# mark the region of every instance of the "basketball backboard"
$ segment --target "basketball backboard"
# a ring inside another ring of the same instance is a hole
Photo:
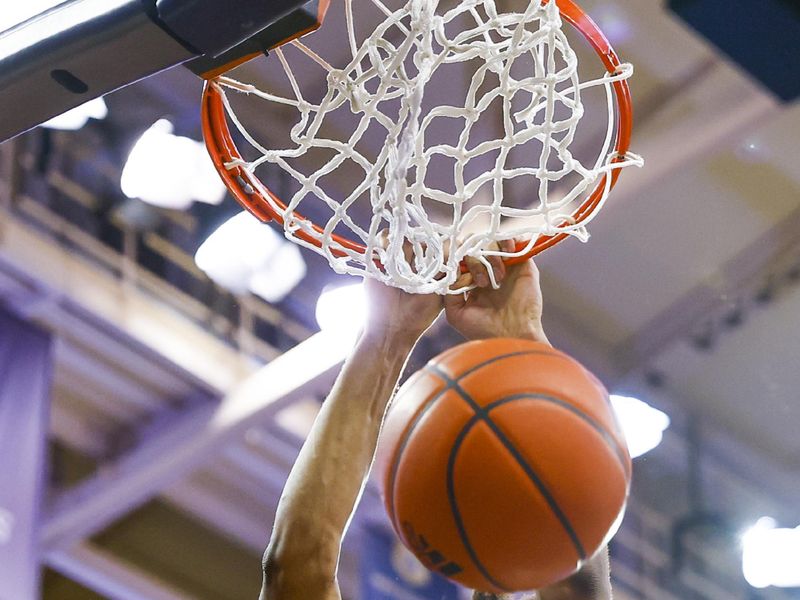
[[[327,2],[315,0],[273,0],[255,5],[248,1],[156,0],[40,0],[5,13],[0,23],[0,108],[5,116],[0,126],[0,141],[13,137],[66,110],[165,69],[199,59],[191,68],[200,75],[240,62],[267,50],[284,39],[317,27]]]

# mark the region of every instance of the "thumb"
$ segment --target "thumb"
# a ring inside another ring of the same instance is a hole
[[[467,293],[459,293],[457,294],[445,294],[443,298],[443,303],[445,311],[449,314],[460,311],[465,306],[467,299]],[[452,284],[451,289],[457,289],[470,286],[472,282],[472,277],[469,272],[464,273]]]
[[[460,293],[458,294],[448,294],[444,296],[443,303],[444,309],[447,315],[451,315],[457,313],[463,309],[466,303],[466,293]]]

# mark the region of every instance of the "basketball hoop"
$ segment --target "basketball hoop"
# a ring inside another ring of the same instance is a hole
[[[489,266],[488,256],[501,256],[510,263],[527,259],[571,236],[586,241],[588,223],[594,218],[617,181],[622,167],[643,165],[641,158],[629,152],[632,121],[631,95],[627,82],[633,71],[632,65],[621,62],[598,27],[572,0],[526,0],[523,13],[498,13],[493,0],[463,0],[454,8],[437,15],[438,0],[410,0],[393,13],[379,0],[370,0],[386,19],[358,43],[352,1],[344,0],[351,60],[339,69],[297,39],[285,45],[324,69],[328,90],[318,103],[305,98],[283,46],[273,50],[292,89],[292,96],[280,96],[223,76],[207,81],[201,102],[205,141],[217,171],[238,202],[260,220],[281,223],[287,238],[323,254],[337,272],[366,275],[414,293],[458,293],[450,287],[458,277],[462,260],[469,255]],[[296,109],[298,116],[286,148],[267,148],[245,129],[225,93],[231,90]],[[609,127],[595,163],[585,167],[568,149],[584,111],[581,92],[597,85],[605,89]],[[466,91],[464,106],[439,105],[423,110],[424,88],[438,69],[470,61],[479,63]],[[561,28],[562,17],[588,41],[602,63],[604,75],[584,83],[578,79],[577,58]],[[495,100],[503,105],[503,135],[467,148],[470,136],[483,111]],[[363,169],[363,180],[338,199],[317,182],[347,161]],[[357,127],[345,140],[332,140],[320,133],[325,116],[344,106],[360,119]],[[298,182],[299,189],[283,198],[263,183],[254,171],[263,163],[276,164]],[[520,208],[503,205],[505,187],[514,177],[534,180],[534,205]],[[432,156],[453,160],[453,190],[428,185],[425,172]],[[461,132],[458,144],[439,143],[426,137],[436,119],[445,119]],[[381,150],[371,156],[359,148],[365,130],[377,122],[386,138]],[[304,173],[293,162],[307,153],[324,149],[334,156]],[[530,164],[519,166],[506,164],[511,151],[535,143],[538,154]],[[322,203],[333,216],[316,223],[304,217],[301,205],[313,208],[312,201]],[[466,178],[469,161],[495,156],[493,168]],[[260,155],[253,161],[244,160],[228,124]],[[549,192],[549,184],[570,177],[579,181],[557,199]],[[367,224],[356,223],[354,203],[370,200]],[[517,58],[531,63],[534,73],[521,77],[511,71]],[[443,225],[431,217],[430,210],[452,209],[452,221]],[[513,252],[500,252],[492,241],[520,238]],[[498,85],[482,95],[479,91],[489,78],[498,78]],[[447,28],[465,21],[470,26],[451,33]],[[409,242],[414,250],[412,257],[404,256],[403,246]],[[387,243],[378,240],[380,230],[388,230]],[[486,201],[471,205],[479,191]],[[519,98],[531,98],[522,107]]]

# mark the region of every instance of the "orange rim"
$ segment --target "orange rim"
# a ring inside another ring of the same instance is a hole
[[[227,187],[242,207],[264,222],[273,220],[283,225],[284,221],[281,213],[272,206],[271,202],[285,211],[287,205],[255,175],[240,167],[226,168],[225,164],[242,159],[233,139],[227,120],[221,93],[212,85],[212,80],[206,80],[201,103],[202,128],[206,146],[217,171]],[[601,30],[573,0],[555,0],[564,19],[574,27],[591,45],[609,73],[615,73],[621,63],[618,56]],[[632,127],[633,113],[630,89],[625,79],[612,83],[616,104],[617,122],[614,152],[617,156],[612,162],[621,162],[629,149]],[[609,191],[616,185],[621,169],[615,169],[604,175],[572,216],[576,224],[581,223],[592,214],[601,200],[610,176]],[[567,232],[548,236],[540,236],[526,254],[506,260],[510,264],[521,262],[559,243],[568,237]],[[362,254],[366,254],[366,246],[336,234],[331,237],[344,248]],[[320,240],[302,231],[298,231],[293,234],[308,243],[321,247]],[[337,257],[345,256],[345,252],[331,247],[331,253]],[[313,229],[318,233],[323,233],[323,228],[311,222]],[[522,251],[528,244],[519,242],[515,251]],[[294,212],[296,218],[310,222],[299,213]],[[270,201],[261,193],[262,188],[268,194]]]

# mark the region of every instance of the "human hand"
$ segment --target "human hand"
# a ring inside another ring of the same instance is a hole
[[[365,332],[372,335],[405,339],[413,343],[428,329],[442,311],[443,305],[442,296],[435,294],[411,294],[366,277],[364,284],[367,295],[367,321]]]
[[[442,297],[436,294],[411,294],[366,277],[364,284],[366,290],[368,310],[366,332],[394,338],[402,337],[413,343],[428,329],[442,311],[443,305]],[[404,246],[407,261],[411,262],[413,249],[407,241]],[[380,234],[381,243],[387,244],[388,232],[384,231]]]
[[[498,337],[512,337],[530,339],[548,343],[541,324],[543,300],[539,282],[539,271],[531,259],[516,265],[505,266],[498,256],[489,260],[500,288],[492,289],[485,267],[475,259],[467,259],[468,272],[462,275],[453,287],[462,287],[474,283],[479,286],[463,295],[447,295],[444,300],[445,311],[450,324],[468,339],[480,339]],[[499,246],[502,251],[513,251],[514,240],[504,240]]]

